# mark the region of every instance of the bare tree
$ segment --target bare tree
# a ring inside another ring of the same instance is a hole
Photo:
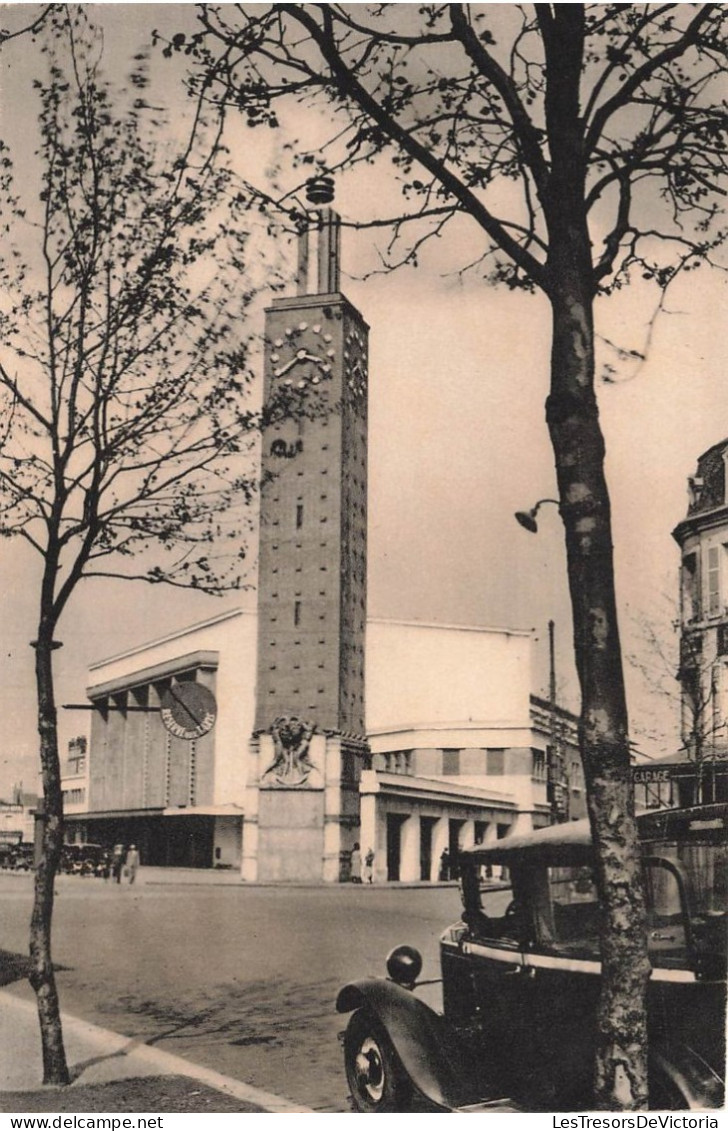
[[[721,756],[723,748],[721,740],[725,721],[720,715],[720,695],[714,679],[715,659],[704,647],[704,634],[700,629],[680,628],[679,611],[675,601],[665,596],[666,615],[657,621],[641,613],[633,618],[641,639],[641,648],[626,657],[629,664],[640,676],[664,717],[665,705],[674,717],[676,734],[675,748],[681,750],[685,758],[695,762],[699,781],[707,763]],[[664,623],[672,626],[672,635],[666,635]],[[645,735],[651,739],[657,737],[648,730]],[[664,720],[659,731],[664,733]]]
[[[21,191],[14,187],[12,162],[6,145],[0,153],[0,216],[4,231],[0,268],[3,296],[0,300],[0,535],[22,539],[39,557],[42,565],[34,646],[44,806],[42,852],[36,872],[30,940],[31,981],[38,999],[45,1083],[69,1083],[50,946],[54,885],[63,839],[63,814],[52,661],[62,614],[81,579],[92,577],[141,579],[216,592],[239,585],[245,569],[242,535],[254,489],[252,452],[258,424],[249,400],[245,314],[255,291],[246,272],[245,199],[222,158],[218,115],[207,121],[198,106],[188,138],[175,147],[168,114],[150,101],[146,56],[137,55],[127,87],[116,91],[103,79],[99,38],[80,9],[54,6],[39,57],[48,73],[34,82],[39,104],[37,161],[27,160]]]
[[[724,9],[721,5],[412,5],[285,4],[199,6],[199,32],[177,35],[166,49],[184,51],[197,65],[198,82],[213,83],[219,102],[238,107],[251,125],[277,125],[278,105],[295,100],[320,115],[323,103],[331,107],[332,132],[322,154],[304,153],[300,159],[307,171],[324,162],[332,172],[379,161],[380,176],[393,165],[405,199],[391,222],[390,263],[415,263],[424,240],[470,221],[476,249],[472,265],[489,281],[542,294],[552,310],[551,386],[545,411],[553,447],[567,554],[576,662],[582,694],[581,746],[603,906],[602,941],[603,984],[594,1092],[600,1108],[643,1108],[647,1102],[645,999],[649,971],[629,767],[628,720],[615,598],[610,507],[595,387],[595,300],[641,277],[663,292],[675,275],[709,261],[724,235],[717,222],[726,162],[720,87],[725,60]]]
[[[32,38],[36,37],[43,27],[50,16],[52,9],[52,5],[43,5],[39,12],[35,12],[28,22],[19,27],[12,29],[4,28],[0,28],[0,47],[7,42],[26,35]]]

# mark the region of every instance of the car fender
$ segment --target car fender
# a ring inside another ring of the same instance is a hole
[[[447,1110],[452,1110],[469,1101],[472,1087],[462,1069],[466,1061],[461,1043],[442,1017],[406,989],[391,981],[371,978],[351,983],[341,989],[335,1007],[340,1014],[364,1008],[373,1014],[386,1030],[403,1068],[416,1088],[426,1099]]]
[[[677,1046],[671,1045],[669,1049],[658,1046],[650,1049],[650,1057],[652,1072],[664,1075],[682,1096],[685,1102],[687,1110],[700,1110],[723,1107],[724,1098],[724,1083],[696,1051],[686,1045],[682,1044]]]

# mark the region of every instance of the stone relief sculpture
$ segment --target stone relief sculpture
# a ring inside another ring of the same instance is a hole
[[[261,776],[261,782],[270,777],[278,784],[288,786],[296,786],[303,785],[315,769],[309,758],[309,750],[311,739],[315,729],[315,724],[294,715],[277,717],[270,728],[274,743],[275,753],[273,761]]]

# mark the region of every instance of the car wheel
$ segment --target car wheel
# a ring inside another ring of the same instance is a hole
[[[385,1029],[377,1020],[364,1010],[358,1010],[352,1015],[346,1031],[344,1042],[346,1074],[355,1111],[366,1113],[402,1112],[408,1110],[412,1094],[412,1084],[401,1065]]]

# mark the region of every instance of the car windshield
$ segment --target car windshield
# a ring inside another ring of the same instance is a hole
[[[728,858],[728,846],[724,844],[696,841],[680,843],[674,841],[658,843],[650,847],[650,854],[671,861],[685,878],[689,915],[694,916],[724,914],[728,905]]]
[[[681,841],[673,840],[649,844],[647,878],[649,945],[654,965],[679,965],[688,947],[704,966],[705,961],[716,970],[724,968],[726,952],[726,908],[728,904],[728,846],[711,836],[709,827],[703,836]]]
[[[654,967],[692,967],[696,961],[705,970],[717,970],[725,962],[728,895],[728,851],[722,830],[693,830],[689,837],[656,840],[643,844],[649,956]],[[599,905],[593,869],[583,863],[546,866],[534,860],[514,866],[514,891],[510,890],[505,866],[497,868],[502,875],[485,875],[482,865],[466,869],[463,876],[466,907],[465,918],[478,935],[540,946],[553,953],[598,960],[599,953]]]
[[[553,867],[549,869],[549,902],[542,905],[539,927],[539,935],[561,947],[565,944],[578,949],[584,948],[593,953],[597,944],[599,925],[599,906],[595,881],[592,869],[587,866],[573,867]]]

